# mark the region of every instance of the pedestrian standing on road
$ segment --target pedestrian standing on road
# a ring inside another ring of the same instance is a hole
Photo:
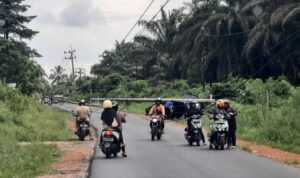
[[[235,109],[231,108],[230,105],[229,100],[225,99],[224,102],[224,110],[228,113],[229,117],[228,121],[229,129],[229,141],[230,141],[232,146],[230,147],[234,149],[236,146],[236,131],[237,127],[236,120],[237,113]]]
[[[166,117],[167,121],[169,119],[172,119],[174,110],[174,105],[172,101],[169,101],[164,104]]]

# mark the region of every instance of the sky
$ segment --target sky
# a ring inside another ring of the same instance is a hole
[[[66,73],[70,74],[72,69],[70,60],[65,60],[64,57],[70,57],[63,53],[71,48],[76,49],[75,68],[85,68],[87,76],[90,74],[90,67],[94,64],[99,62],[99,56],[103,51],[112,49],[116,41],[121,41],[132,27],[151,1],[152,0],[25,0],[24,4],[32,6],[25,15],[38,15],[32,22],[26,26],[40,32],[30,41],[28,41],[29,46],[37,50],[44,57],[34,59],[43,67],[47,74],[50,74],[51,69],[58,65],[62,65],[66,69]],[[166,0],[156,0],[143,19],[150,19],[160,8],[164,4]],[[169,10],[180,7],[188,0],[170,0],[165,9]],[[128,38],[129,41],[133,38],[134,34],[138,32],[142,27],[137,27]]]

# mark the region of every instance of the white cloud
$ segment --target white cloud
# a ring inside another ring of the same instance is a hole
[[[40,59],[36,59],[49,74],[51,68],[57,65],[61,65],[66,68],[68,73],[71,73],[71,66],[70,61],[63,60],[64,56],[63,51],[68,50],[70,43],[76,50],[77,58],[75,62],[75,67],[84,67],[89,75],[90,66],[100,61],[98,57],[104,50],[111,49],[114,45],[116,40],[121,41],[129,30],[139,17],[151,0],[26,0],[24,4],[28,4],[32,6],[27,14],[39,16],[29,24],[29,27],[41,32],[28,44],[44,56]],[[158,10],[165,0],[156,0],[154,4],[146,14],[145,19],[150,19]],[[166,9],[176,8],[180,6],[184,0],[171,0]],[[137,27],[129,38],[129,41],[132,37],[141,27]]]
[[[62,23],[66,25],[78,27],[87,27],[91,25],[104,25],[105,23],[105,19],[100,8],[94,8],[92,1],[93,0],[73,0],[69,2],[68,6],[66,6],[60,14],[61,20]]]

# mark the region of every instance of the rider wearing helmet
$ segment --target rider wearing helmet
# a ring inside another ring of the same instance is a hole
[[[77,131],[78,129],[81,122],[85,122],[88,126],[89,128],[90,126],[90,117],[91,115],[90,108],[86,106],[85,100],[80,100],[79,105],[75,110],[74,113],[75,118],[76,116],[76,129]],[[93,140],[93,138],[90,132],[89,131],[89,136],[90,140]],[[75,134],[77,134],[77,132],[76,130]]]
[[[148,114],[150,116],[157,115],[161,115],[163,117],[165,116],[165,108],[162,104],[162,99],[158,97],[157,99],[156,97],[155,103],[156,104],[152,106]],[[162,117],[161,125],[162,123],[162,133],[164,129],[164,120]],[[150,121],[150,129],[152,124]]]
[[[227,116],[228,115],[226,111],[224,109],[225,104],[224,100],[220,99],[221,100],[217,100],[216,104],[216,108],[212,109],[214,110],[208,111],[209,115],[209,119],[219,120],[218,119],[216,116],[220,114],[226,117],[223,119],[228,119]],[[210,134],[210,143],[209,147],[212,148],[212,144],[213,140],[217,139],[216,138],[216,135],[214,131],[212,130]]]
[[[104,109],[101,115],[101,119],[103,123],[103,126],[106,127],[112,127],[112,125],[114,121],[116,114],[114,110],[112,108],[112,102],[109,100],[105,100],[103,103],[103,107]]]
[[[188,132],[190,136],[192,131],[190,128],[192,128],[192,120],[191,116],[195,115],[199,115],[202,116],[203,114],[203,112],[201,108],[197,108],[197,103],[199,103],[195,100],[193,100],[189,103],[189,107],[186,111],[185,116],[187,119],[187,128],[185,128],[189,131]],[[200,131],[201,139],[204,145],[206,145],[204,135],[202,129]]]
[[[230,105],[229,100],[225,99],[224,102],[224,110],[228,113],[229,117],[228,121],[229,129],[229,141],[231,141],[232,147],[234,149],[236,145],[236,118],[237,114],[236,110],[230,107]]]
[[[219,115],[217,114],[222,114],[226,116],[227,116],[227,114],[225,110],[224,109],[225,104],[224,100],[220,99],[222,100],[218,100],[216,103],[216,108],[212,109],[214,110],[208,111],[208,113],[214,116]],[[214,117],[213,119],[216,120],[218,119]]]
[[[121,144],[122,151],[122,155],[123,157],[127,157],[125,150],[125,146],[123,140],[123,136],[122,131],[120,128],[120,122],[118,121],[117,114],[118,105],[115,101],[113,104],[113,102],[109,100],[105,100],[103,103],[103,107],[104,109],[102,113],[101,118],[104,127],[110,127],[112,128],[119,133],[120,137],[119,140]],[[100,145],[102,142],[102,137],[100,137]],[[116,120],[117,124],[115,126],[114,124]]]

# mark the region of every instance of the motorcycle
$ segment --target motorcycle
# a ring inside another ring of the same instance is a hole
[[[185,134],[185,138],[189,144],[189,145],[193,145],[194,142],[196,142],[197,146],[200,146],[200,142],[202,130],[202,124],[201,115],[192,115],[194,116],[190,116],[191,122],[191,128],[187,128],[185,129],[186,133]]]
[[[216,148],[214,149],[219,149],[219,147],[222,151],[227,143],[227,147],[230,147],[230,143],[228,140],[228,131],[229,127],[228,122],[225,118],[225,115],[223,114],[216,114],[218,115],[209,114],[209,118],[213,120],[212,121],[210,125],[211,131],[208,136],[210,144],[209,148],[211,149]]]
[[[83,119],[80,119],[79,124],[79,126],[76,133],[80,141],[84,141],[85,137],[90,134],[88,133],[90,132],[88,124],[85,122],[88,122]]]
[[[103,153],[106,157],[108,159],[113,155],[116,157],[119,152],[121,151],[120,134],[116,131],[113,129],[109,128],[105,128],[104,130],[103,128],[101,135],[102,139],[99,140],[102,140],[100,144],[100,148]]]
[[[162,134],[162,125],[161,123],[164,118],[161,116],[157,115],[155,116],[151,116],[151,123],[150,121],[151,129],[151,139],[153,142],[156,136],[158,141],[159,139],[160,141]]]

